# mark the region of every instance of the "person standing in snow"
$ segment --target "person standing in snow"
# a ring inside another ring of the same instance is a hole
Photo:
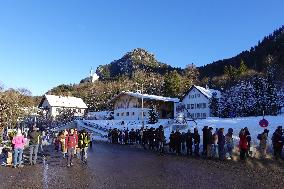
[[[169,150],[170,152],[174,152],[175,150],[175,146],[174,135],[174,131],[172,131],[169,138],[170,142],[169,140]]]
[[[203,130],[202,128],[203,136],[203,150],[202,154],[205,155],[207,155],[207,151],[208,137],[208,126],[204,126]]]
[[[248,145],[248,149],[246,153],[248,154],[246,154],[248,158],[250,156],[251,152],[250,153],[251,141],[251,136],[249,131],[247,127],[245,127],[244,130],[245,130],[245,134],[247,138]]]
[[[212,158],[212,149],[213,137],[213,133],[212,135],[213,128],[211,127],[209,127],[207,134],[207,139],[206,137],[207,144],[206,149],[207,155],[206,153],[207,158]]]
[[[215,134],[214,132],[212,139],[213,137],[213,147],[212,154],[214,158],[219,158],[218,147],[218,130],[219,130],[217,127],[215,132]]]
[[[165,139],[163,126],[161,125],[160,124],[157,134],[157,138],[159,145],[158,150],[159,148],[159,154],[162,155],[164,154],[164,139]]]
[[[283,144],[283,138],[282,134],[283,136],[282,126],[278,126],[274,133],[273,134],[272,140],[274,153],[275,158],[277,161],[280,157],[281,159]]]
[[[233,130],[234,129],[230,128],[229,127],[228,132],[225,137],[226,147],[226,151],[227,159],[232,159],[232,153],[234,148],[233,137]]]
[[[267,142],[269,130],[265,129],[263,133],[258,136],[258,138],[260,141],[259,145],[260,153],[261,158],[266,158],[267,154],[266,152],[267,150]]]
[[[240,160],[245,160],[246,158],[247,153],[248,149],[248,144],[247,137],[245,129],[241,129],[239,136],[240,139],[239,143],[240,155]]]
[[[178,128],[174,134],[174,138],[175,144],[176,155],[180,155],[181,153],[181,147],[182,137],[180,131],[179,133],[179,129]]]
[[[224,128],[220,128],[218,132],[218,148],[219,158],[222,160],[226,159],[225,158],[225,147],[224,149],[225,143]]]
[[[192,144],[193,146],[192,138],[192,134],[188,128],[188,132],[186,134],[186,141],[187,155],[190,155],[191,157],[192,153]]]
[[[200,156],[199,153],[199,148],[200,140],[200,136],[198,132],[198,129],[196,128],[194,128],[193,141],[194,139],[194,151],[195,157],[199,157]]]
[[[22,163],[22,158],[24,146],[27,140],[22,133],[20,129],[18,129],[17,132],[16,136],[13,137],[12,143],[14,146],[14,159],[13,157],[14,168],[19,167],[23,167]]]

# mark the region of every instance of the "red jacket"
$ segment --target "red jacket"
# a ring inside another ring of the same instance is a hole
[[[74,148],[75,148],[78,142],[78,140],[76,140],[76,135],[72,134],[69,134],[67,135],[65,141],[66,139],[66,143],[67,149]]]
[[[246,135],[241,135],[240,138],[239,146],[240,150],[248,150],[248,143]]]

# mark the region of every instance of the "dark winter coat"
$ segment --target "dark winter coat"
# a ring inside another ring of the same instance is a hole
[[[163,129],[159,129],[157,132],[157,139],[159,142],[163,142],[164,140],[164,130]]]
[[[29,143],[31,145],[35,145],[39,144],[40,137],[41,133],[35,130],[33,131],[31,131],[28,135],[28,139],[30,140]]]
[[[282,135],[283,135],[282,131],[278,130],[276,130],[273,134],[272,141],[274,148],[282,148],[283,146],[283,139]]]
[[[207,136],[206,140],[207,144],[213,144],[213,136],[212,131],[208,130],[208,132],[206,136]]]
[[[194,132],[193,138],[194,142],[194,144],[199,144],[200,142],[200,136],[198,132]]]
[[[218,132],[218,145],[224,146],[225,144],[225,137],[222,131],[220,129]]]
[[[207,145],[209,141],[208,140],[208,127],[204,127],[202,130],[203,134],[203,144],[206,145]]]
[[[193,140],[192,133],[189,132],[185,134],[186,138],[186,145],[188,148],[192,146],[193,143],[192,138]]]

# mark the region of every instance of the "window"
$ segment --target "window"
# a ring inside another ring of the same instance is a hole
[[[78,112],[81,113],[82,113],[81,109],[78,109]]]
[[[190,109],[190,104],[187,104],[187,109]]]
[[[203,117],[206,118],[206,113],[203,113]]]
[[[133,117],[135,114],[133,111],[132,113]]]
[[[190,117],[190,113],[187,113],[187,117]]]
[[[190,99],[190,97],[192,96],[188,95],[189,99]]]
[[[126,116],[129,116],[129,112],[126,112]]]
[[[191,104],[191,109],[194,109],[194,104]]]
[[[60,113],[58,112],[60,112],[60,108],[56,108],[56,112]]]
[[[196,94],[194,96],[196,99]]]
[[[206,108],[206,103],[203,103],[203,108]]]
[[[117,113],[117,116],[119,116],[119,113]]]
[[[146,112],[143,112],[143,116],[145,117],[146,116]]]
[[[120,116],[124,116],[124,112],[120,114],[122,115]]]
[[[200,113],[197,113],[197,118],[199,118],[200,117]]]
[[[200,108],[200,104],[197,104],[197,109],[199,109]]]
[[[200,94],[197,94],[197,97],[200,97]]]

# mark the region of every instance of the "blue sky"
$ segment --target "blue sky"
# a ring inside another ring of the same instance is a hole
[[[0,81],[7,87],[26,87],[35,95],[42,95],[50,89],[60,84],[78,83],[82,78],[86,77],[91,67],[95,69],[98,65],[107,64],[135,48],[143,48],[155,54],[158,60],[176,67],[184,67],[190,63],[194,63],[198,66],[204,65],[220,59],[229,58],[244,50],[249,49],[265,36],[269,34],[284,24],[284,16],[283,12],[284,0],[237,0],[233,1],[223,0],[136,0],[9,0],[0,0]]]

